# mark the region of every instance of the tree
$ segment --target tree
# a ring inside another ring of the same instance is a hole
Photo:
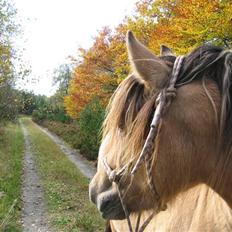
[[[24,114],[31,115],[33,111],[37,108],[38,104],[37,101],[37,97],[31,92],[21,91],[17,91],[17,95],[18,107],[19,113]]]
[[[80,48],[80,60],[76,65],[69,85],[68,94],[64,99],[64,103],[67,113],[74,118],[78,118],[80,112],[91,100],[94,96],[98,96],[103,104],[108,101],[109,97],[121,81],[128,75],[129,71],[128,59],[125,44],[125,35],[127,30],[132,30],[141,41],[157,54],[159,55],[160,45],[164,44],[172,48],[178,54],[185,54],[201,44],[206,44],[211,43],[229,48],[232,47],[232,0],[214,0],[210,1],[200,0],[184,0],[180,1],[172,0],[143,0],[137,3],[136,13],[131,17],[125,18],[123,22],[115,28],[113,32],[108,28],[103,28],[95,39],[92,47],[86,50]]]
[[[12,61],[14,57],[15,53],[12,42],[13,37],[17,31],[17,29],[18,25],[16,25],[14,19],[16,12],[16,10],[5,0],[1,0],[0,3],[0,86],[4,86],[4,83],[9,82],[13,77],[14,70]]]
[[[16,11],[12,5],[6,0],[1,0],[0,3],[0,120],[7,119],[14,119],[16,114],[16,108],[17,110],[16,103],[15,92],[13,88],[14,82],[16,77],[14,68],[13,61],[16,57],[12,39],[15,35],[18,30],[18,26],[14,20]]]
[[[98,96],[100,99],[104,99],[104,97],[107,93],[107,88],[115,88],[111,86],[116,86],[114,76],[114,71],[112,63],[113,62],[112,53],[108,52],[110,51],[111,32],[108,28],[104,28],[95,39],[93,46],[87,50],[80,48],[79,50],[80,54],[79,63],[74,69],[70,83],[68,91],[68,96],[65,97],[64,102],[65,108],[68,114],[73,118],[78,118],[81,110],[94,96]]]
[[[64,65],[60,65],[54,72],[53,81],[54,85],[57,85],[58,87],[57,91],[56,92],[53,96],[51,96],[49,100],[52,107],[53,112],[64,115],[65,114],[64,105],[64,98],[68,93],[68,88],[71,77],[71,66],[66,64],[62,64]]]
[[[158,52],[160,44],[165,44],[174,49],[179,55],[190,51],[201,44],[209,43],[226,47],[232,47],[232,8],[231,1],[224,1],[214,0],[210,1],[198,0],[184,0],[180,1],[170,0],[172,1],[164,0],[151,1],[145,0],[139,5],[140,12],[143,19],[152,18],[155,23],[152,31],[150,35],[150,39],[148,43],[149,47]]]
[[[54,85],[58,85],[58,90],[56,91],[60,93],[60,95],[65,96],[67,94],[69,82],[71,78],[71,69],[70,65],[66,64],[62,64],[64,65],[60,65],[56,70],[55,68],[53,79],[53,83]]]

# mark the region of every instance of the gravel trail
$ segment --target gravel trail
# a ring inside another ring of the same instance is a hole
[[[22,217],[23,232],[51,232],[52,230],[48,225],[46,209],[46,204],[44,200],[43,191],[39,176],[36,169],[36,166],[31,149],[31,144],[27,129],[20,120],[20,124],[23,132],[25,143],[25,149],[23,161],[23,174],[22,178],[23,182],[22,187],[22,200],[23,202]],[[65,142],[56,135],[49,131],[48,129],[44,128],[33,122],[36,127],[43,132],[55,143],[68,158],[80,171],[84,176],[90,179],[95,175],[96,169],[93,164],[88,161],[78,153],[78,151],[69,147]]]
[[[90,179],[92,179],[96,172],[96,168],[89,162],[83,157],[79,154],[77,150],[71,148],[65,144],[65,142],[56,135],[51,132],[47,129],[42,127],[35,123],[34,124],[48,136],[49,136],[52,141],[56,143],[63,152],[69,159],[69,160],[75,164],[75,165],[81,172],[84,176]]]
[[[52,231],[48,227],[47,217],[46,212],[46,205],[43,199],[43,190],[40,181],[40,179],[37,173],[36,166],[34,161],[29,137],[28,132],[25,126],[20,122],[24,137],[25,143],[25,150],[23,162],[23,171],[22,198],[23,204],[22,217],[23,231],[28,232],[45,232]]]

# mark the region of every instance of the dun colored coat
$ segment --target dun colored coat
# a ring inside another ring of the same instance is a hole
[[[176,96],[163,118],[159,133],[154,142],[154,153],[150,161],[152,165],[152,180],[160,196],[160,201],[168,206],[165,211],[158,212],[148,226],[145,231],[232,231],[232,112],[231,108],[232,88],[232,52],[218,47],[205,45],[196,49],[186,56],[176,83]],[[142,212],[142,221],[146,219],[149,213],[156,209],[159,203],[150,191],[144,166],[140,167],[132,181],[130,172],[140,153],[147,135],[156,105],[156,99],[159,92],[166,87],[170,77],[175,57],[167,47],[162,46],[160,58],[154,55],[129,32],[127,36],[127,44],[130,62],[132,67],[132,74],[122,82],[111,99],[103,129],[103,141],[100,149],[97,173],[90,184],[90,198],[97,206],[103,217],[109,220],[112,231],[128,231],[125,215],[115,183],[110,182],[102,164],[102,157],[106,157],[108,163],[112,169],[118,170],[128,164],[126,171],[120,181],[119,186],[124,193],[123,201],[129,211],[133,226],[135,227],[137,215]]]

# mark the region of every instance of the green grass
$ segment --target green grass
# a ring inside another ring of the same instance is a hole
[[[21,208],[20,196],[21,192],[21,183],[22,165],[22,161],[24,146],[24,142],[22,132],[18,124],[8,123],[8,124],[0,126],[0,231],[9,232],[17,232],[22,230],[20,222],[21,214],[20,212]]]
[[[88,195],[88,186],[89,182],[87,178],[83,177],[77,168],[65,156],[56,145],[27,118],[23,118],[22,121],[27,128],[31,139],[32,146],[32,150],[35,156],[43,185],[48,206],[48,210],[49,220],[51,224],[55,229],[55,231],[75,232],[80,231],[92,232],[104,230],[104,222],[97,211],[94,205],[89,202]]]

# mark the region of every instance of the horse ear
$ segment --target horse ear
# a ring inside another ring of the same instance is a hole
[[[147,86],[152,89],[159,89],[163,87],[167,80],[169,72],[170,71],[168,67],[164,62],[164,61],[159,58],[151,53],[145,46],[136,39],[131,31],[127,31],[127,46],[130,63],[131,63],[135,76]]]
[[[161,45],[160,48],[160,55],[163,56],[175,56],[172,51],[171,49],[164,45]]]

